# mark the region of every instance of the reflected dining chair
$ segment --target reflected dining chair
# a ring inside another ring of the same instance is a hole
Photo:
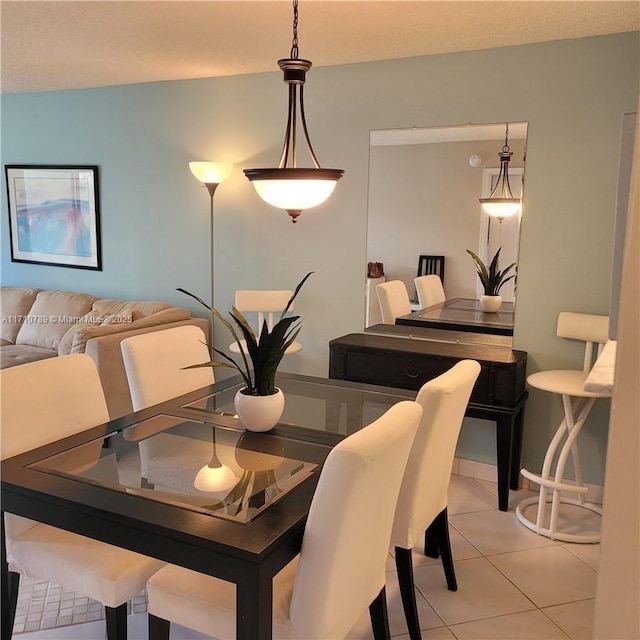
[[[597,344],[597,355],[608,340],[609,316],[567,312],[561,312],[558,317],[556,336],[584,342],[583,366],[581,370],[559,370],[541,371],[530,375],[527,381],[532,388],[559,395],[562,400],[564,416],[547,450],[540,475],[524,469],[520,470],[523,477],[540,486],[539,495],[524,499],[516,508],[516,516],[523,525],[537,533],[555,540],[579,543],[595,543],[600,541],[600,533],[580,531],[579,526],[573,525],[569,528],[559,529],[558,524],[561,504],[567,504],[602,515],[600,506],[586,500],[588,488],[583,483],[577,443],[577,438],[597,398],[608,397],[612,394],[584,391],[584,385],[595,358],[594,348]],[[563,478],[570,454],[572,459],[575,482],[569,482]],[[537,512],[529,514],[527,510],[537,504]],[[551,501],[551,512],[547,511]]]
[[[257,323],[253,328],[258,339],[265,322],[269,331],[272,331],[277,314],[279,320],[280,315],[293,295],[294,291],[288,290],[238,290],[235,294],[235,301],[234,305],[241,313],[257,313]],[[299,341],[294,341],[286,348],[285,355],[296,353],[303,349],[303,345]],[[240,353],[238,343],[234,341],[229,347],[231,352]],[[246,340],[241,340],[242,345],[246,353]],[[289,312],[294,310],[294,302],[289,306]]]
[[[161,561],[63,530],[4,512],[3,527],[6,533],[10,596],[9,615],[14,619],[20,575],[48,581],[79,593],[105,604],[107,640],[124,640],[127,636],[127,602],[143,590],[149,577],[164,565]],[[2,429],[2,460],[109,421],[108,411],[96,366],[91,357],[85,354],[74,354],[47,359],[2,370],[0,374],[2,401],[1,425]],[[96,463],[100,456],[101,444],[98,440],[96,449],[88,448],[86,457],[77,463],[86,467]]]
[[[414,278],[420,309],[423,309],[438,304],[443,303],[446,299],[446,297],[442,281],[438,275],[425,275]]]
[[[344,637],[369,607],[375,638],[389,637],[385,590],[385,565],[388,554],[391,529],[401,482],[422,411],[415,401],[403,401],[393,406],[379,419],[343,440],[332,449],[324,464],[308,515],[300,554],[273,578],[273,638],[325,639],[337,640]],[[169,620],[217,638],[235,638],[236,621],[235,604],[235,586],[231,583],[169,564],[148,583],[149,640],[169,640]]]
[[[185,367],[210,361],[210,355],[204,332],[199,327],[188,325],[138,335],[124,339],[121,343],[121,350],[134,410],[138,411],[214,383],[214,371],[212,367],[185,369]],[[141,466],[141,487],[152,488],[155,484],[151,468],[154,461],[165,461],[174,448],[173,436],[169,434],[156,434],[154,438],[144,439],[139,442]]]
[[[392,533],[391,543],[395,550],[395,558],[402,601],[411,640],[421,639],[421,635],[415,595],[412,560],[412,550],[424,536],[425,555],[436,558],[441,556],[449,591],[456,591],[457,587],[450,545],[447,515],[447,496],[457,441],[470,395],[481,369],[479,362],[472,360],[463,360],[441,375],[425,383],[417,394],[416,401],[423,407],[423,414],[407,465],[399,496]]]
[[[410,301],[406,286],[401,280],[393,280],[376,285],[376,293],[378,298],[383,324],[394,324],[397,317],[408,315],[411,311]]]

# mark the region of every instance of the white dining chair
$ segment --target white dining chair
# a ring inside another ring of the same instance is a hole
[[[397,279],[376,285],[376,292],[379,302],[382,320],[382,324],[395,324],[396,318],[411,313],[410,299],[404,282]]]
[[[138,335],[124,339],[121,343],[121,350],[134,410],[137,411],[214,383],[214,373],[212,367],[184,369],[191,365],[205,363],[211,360],[204,332],[198,327],[190,325],[177,327]]]
[[[178,327],[132,336],[121,341],[121,350],[134,410],[138,411],[212,384],[215,380],[213,367],[189,369],[184,367],[211,361],[204,332],[197,326],[186,325]],[[181,448],[175,446],[174,435],[159,432],[154,437],[140,440],[139,447],[141,470],[141,487],[151,488],[173,474],[170,455]]]
[[[395,558],[402,601],[411,640],[419,640],[421,635],[415,595],[412,560],[412,549],[424,538],[425,554],[431,557],[441,557],[449,590],[456,591],[457,587],[449,539],[447,512],[447,496],[457,441],[470,396],[481,369],[479,362],[472,360],[463,360],[441,375],[425,383],[419,391],[416,400],[423,407],[423,414],[407,465],[398,501],[392,533],[391,542],[395,550]]]
[[[597,398],[610,397],[610,393],[585,392],[584,385],[595,358],[609,338],[609,316],[568,312],[561,312],[558,317],[556,336],[584,342],[583,369],[539,371],[530,375],[526,381],[533,388],[561,396],[564,415],[547,450],[540,474],[521,469],[522,476],[540,486],[539,495],[524,499],[516,508],[516,517],[523,525],[541,535],[566,542],[583,543],[595,543],[600,541],[600,531],[586,532],[574,525],[560,529],[558,525],[561,504],[567,504],[602,515],[602,507],[585,499],[588,489],[583,482],[577,440],[579,434]],[[570,454],[573,464],[574,482],[567,481],[564,476]],[[529,508],[537,504],[537,511],[529,514]],[[551,507],[550,514],[548,508],[550,501]]]
[[[422,410],[415,401],[403,401],[391,407],[381,418],[341,441],[329,454],[323,467],[310,509],[299,556],[276,575],[273,581],[273,638],[327,639],[336,640],[344,637],[369,606],[376,637],[389,637],[385,592],[385,566],[399,489]],[[148,582],[149,637],[155,640],[168,640],[170,620],[216,638],[233,638],[236,630],[235,586],[231,583],[169,564]]]
[[[244,314],[257,314],[256,324],[252,327],[258,340],[265,322],[270,333],[275,323],[295,292],[288,290],[236,290],[234,306]],[[286,348],[285,355],[297,353],[303,349],[303,345],[298,341],[294,341]],[[235,353],[241,353],[237,341],[229,344],[229,349]],[[246,353],[246,340],[241,340],[242,345]],[[294,302],[289,306],[289,312],[294,311]]]
[[[5,512],[5,527],[7,542],[7,557],[10,573],[10,616],[14,617],[19,585],[20,575],[48,581],[84,595],[105,604],[107,640],[124,640],[127,636],[127,602],[143,590],[149,577],[164,565],[161,561]],[[96,366],[91,357],[84,353],[57,357],[4,369],[0,373],[1,399],[1,457],[5,459],[107,422],[110,418]],[[94,456],[85,457],[77,463],[85,467],[99,462],[102,441],[96,441],[96,447],[87,449]]]
[[[438,275],[431,274],[417,277],[414,280],[420,308],[423,309],[444,302],[446,297],[442,281]]]

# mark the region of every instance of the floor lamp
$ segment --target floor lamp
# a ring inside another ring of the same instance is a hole
[[[228,178],[233,169],[233,163],[217,162],[190,162],[189,166],[192,173],[207,189],[210,195],[210,298],[209,303],[212,308],[214,304],[214,233],[213,200],[215,191],[219,184]],[[210,346],[213,347],[214,330],[212,317],[210,326],[209,337]]]

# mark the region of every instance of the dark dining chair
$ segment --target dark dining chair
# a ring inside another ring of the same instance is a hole
[[[438,275],[444,284],[445,262],[445,256],[439,255],[420,255],[419,258],[417,277],[428,275]]]

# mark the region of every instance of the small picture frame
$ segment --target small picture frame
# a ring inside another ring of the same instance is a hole
[[[98,166],[52,165],[5,165],[8,200],[11,261],[85,269],[102,270],[101,261],[98,177]]]

